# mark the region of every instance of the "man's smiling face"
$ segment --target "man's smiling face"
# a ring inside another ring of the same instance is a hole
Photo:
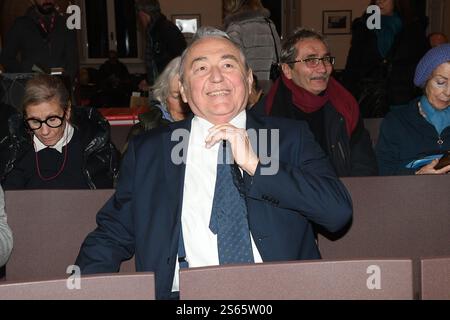
[[[213,124],[227,123],[243,110],[246,108],[250,88],[253,80],[251,70],[246,71],[244,58],[239,50],[229,40],[216,37],[208,37],[200,40],[193,44],[187,53],[184,65],[184,73],[181,85],[181,93],[184,101],[188,102],[194,114],[207,120]]]

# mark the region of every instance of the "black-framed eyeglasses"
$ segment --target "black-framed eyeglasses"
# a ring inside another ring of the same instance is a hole
[[[57,128],[61,126],[64,122],[65,118],[65,111],[63,115],[64,116],[51,116],[45,119],[46,120],[41,120],[34,118],[29,118],[25,120],[29,129],[34,131],[39,129],[41,128],[43,123],[45,123],[48,127],[53,128]]]
[[[309,68],[314,68],[318,66],[320,62],[323,62],[326,66],[333,65],[334,65],[335,61],[335,57],[331,56],[325,56],[321,58],[317,57],[314,57],[298,60],[287,62],[287,64],[300,63],[298,62],[304,63]]]

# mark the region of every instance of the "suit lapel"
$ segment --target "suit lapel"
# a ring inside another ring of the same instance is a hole
[[[163,154],[164,156],[163,162],[164,160],[165,175],[167,178],[167,190],[171,195],[171,199],[177,199],[176,203],[171,205],[176,205],[176,210],[169,210],[176,215],[172,217],[174,225],[178,225],[181,215],[183,196],[183,189],[186,164],[187,150],[189,142],[189,135],[191,127],[192,115],[188,119],[178,122],[170,124],[171,128],[165,137],[166,141],[163,142],[164,150]]]

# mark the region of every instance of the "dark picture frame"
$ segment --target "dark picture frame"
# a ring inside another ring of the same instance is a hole
[[[325,35],[329,35],[350,34],[351,32],[352,14],[352,10],[327,10],[322,12],[323,21],[322,22],[322,33]]]

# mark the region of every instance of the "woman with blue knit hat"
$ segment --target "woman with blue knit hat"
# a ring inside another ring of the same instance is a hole
[[[411,101],[408,105],[397,108],[388,114],[381,125],[379,141],[376,148],[380,174],[385,175],[420,174],[444,174],[450,172],[450,164],[439,169],[437,165],[441,157],[450,150],[450,44],[443,44],[428,51],[417,65],[414,78],[414,84],[423,89],[423,95]]]

